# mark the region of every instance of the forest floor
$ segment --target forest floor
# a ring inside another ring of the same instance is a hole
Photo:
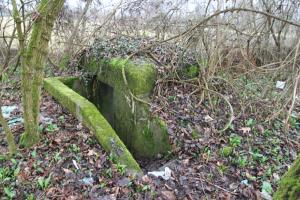
[[[258,199],[271,199],[271,195],[275,191],[280,178],[295,159],[300,149],[299,142],[299,121],[295,120],[290,123],[290,129],[288,133],[283,133],[283,123],[279,120],[267,124],[258,120],[253,116],[243,114],[236,118],[228,130],[222,133],[219,132],[221,121],[226,121],[226,115],[217,119],[213,111],[208,109],[204,103],[199,104],[199,99],[187,85],[172,83],[162,89],[161,96],[153,96],[153,111],[167,122],[173,150],[162,159],[145,164],[141,164],[144,169],[144,175],[136,176],[126,173],[126,166],[114,164],[89,131],[78,122],[70,113],[47,94],[43,95],[41,110],[41,127],[43,138],[40,143],[30,149],[21,149],[18,155],[9,160],[0,159],[0,199],[130,199],[164,199],[168,200],[183,199]],[[4,106],[17,106],[10,115],[10,119],[21,117],[22,111],[18,89],[12,90],[8,83],[3,91],[2,97]],[[147,171],[158,170],[168,166],[172,171],[172,177],[168,180],[147,175]],[[20,135],[24,130],[22,124],[17,124],[13,128],[17,143]],[[3,132],[1,132],[0,153],[6,152],[6,144]],[[220,106],[220,112],[226,111]]]
[[[214,90],[222,93],[222,98],[214,92],[209,95],[211,102],[203,97],[197,79],[193,81],[175,78],[173,69],[162,66],[175,66],[181,62],[178,56],[182,54],[183,49],[174,47],[171,43],[151,50],[156,62],[160,76],[152,96],[152,112],[158,115],[167,123],[172,151],[156,160],[150,161],[138,161],[143,169],[144,175],[133,176],[126,171],[126,166],[113,163],[111,156],[104,151],[90,132],[64,108],[50,96],[44,92],[41,107],[40,128],[43,136],[41,142],[30,149],[21,149],[18,155],[9,160],[0,159],[0,199],[64,199],[68,200],[79,199],[101,199],[105,200],[122,199],[162,199],[169,200],[182,199],[186,200],[211,199],[254,199],[258,200],[265,199],[269,200],[276,189],[280,178],[296,158],[300,150],[300,131],[299,113],[293,113],[295,117],[291,117],[289,123],[289,131],[285,133],[283,120],[277,117],[272,120],[266,120],[264,112],[268,110],[272,114],[277,111],[274,105],[274,98],[262,99],[260,93],[270,81],[266,75],[253,75],[257,82],[253,82],[246,76],[239,75],[240,79],[235,82],[235,86],[243,86],[236,90],[222,82],[214,81],[211,85]],[[9,117],[17,143],[24,129],[20,120],[22,116],[19,75],[16,71],[16,75],[0,83],[2,103],[7,108],[14,108]],[[132,41],[127,38],[122,37],[113,41],[100,41],[91,49],[83,52],[93,53],[101,58],[123,56],[130,54],[147,41],[139,40]],[[148,175],[148,171],[158,171],[165,170],[167,166],[172,171],[170,179],[166,180]],[[0,134],[0,150],[1,154],[8,150],[2,130]],[[193,55],[185,54],[184,63],[190,65],[197,63]],[[60,70],[54,73],[52,68],[46,68],[46,74],[50,76],[62,75]],[[229,100],[234,112],[231,115],[225,99]],[[284,94],[272,86],[274,94],[280,96]],[[71,70],[71,75],[81,75],[80,72]],[[235,118],[229,126],[226,125],[230,117]],[[240,97],[253,97],[251,102]],[[231,81],[231,73],[227,73],[227,78]],[[246,105],[241,105],[243,99]],[[113,50],[107,52],[102,49]],[[226,131],[219,131],[226,127]]]

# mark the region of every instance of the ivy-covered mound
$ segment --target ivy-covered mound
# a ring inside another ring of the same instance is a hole
[[[197,57],[195,53],[185,48],[180,46],[173,43],[160,43],[153,40],[149,38],[144,38],[140,37],[134,38],[127,36],[118,36],[111,39],[96,39],[92,46],[81,51],[72,62],[71,65],[81,68],[82,64],[89,58],[97,58],[98,61],[103,60],[108,60],[114,58],[127,58],[132,55],[131,60],[136,60],[144,62],[152,63],[158,67],[164,67],[177,68],[180,75],[181,75],[187,78],[193,77],[197,75],[199,71],[198,63],[196,59]]]

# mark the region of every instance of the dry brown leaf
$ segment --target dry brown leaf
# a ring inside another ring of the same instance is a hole
[[[246,134],[250,133],[251,129],[250,127],[243,127],[238,130],[240,131],[244,134]]]
[[[162,194],[162,198],[165,200],[176,200],[177,199],[174,193],[175,192],[169,191],[162,191],[161,194]]]

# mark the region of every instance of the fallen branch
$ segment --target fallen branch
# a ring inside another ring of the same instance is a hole
[[[210,185],[211,185],[215,187],[226,192],[234,195],[239,195],[237,193],[233,192],[230,191],[215,184],[210,182],[207,180],[203,178],[197,177],[199,178],[194,178],[197,179],[201,181],[203,181],[209,184]]]

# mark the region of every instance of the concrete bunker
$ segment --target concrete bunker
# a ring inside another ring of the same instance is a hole
[[[92,102],[99,110],[110,124],[133,155],[137,158],[153,158],[158,154],[163,154],[168,152],[170,148],[166,124],[156,116],[151,116],[149,103],[150,99],[150,95],[154,87],[157,74],[155,67],[151,64],[147,63],[136,63],[122,59],[111,59],[113,60],[100,61],[92,60],[85,62],[83,66],[86,72],[90,75],[88,79],[75,80],[70,87]]]

